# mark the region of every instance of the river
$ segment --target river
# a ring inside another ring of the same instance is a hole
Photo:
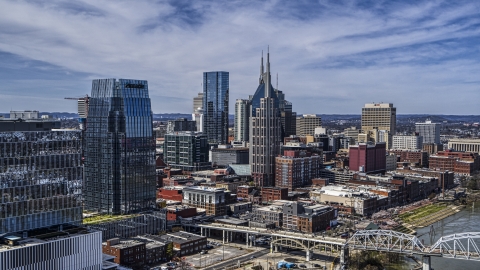
[[[471,207],[468,207],[458,213],[440,221],[434,224],[435,234],[433,238],[433,243],[435,243],[440,237],[450,235],[455,233],[472,232],[480,232],[480,204],[476,208],[473,212]],[[435,270],[456,270],[480,269],[480,261],[471,261],[456,259],[449,259],[438,257],[432,257],[432,268]],[[423,241],[425,245],[432,245],[429,232],[430,232],[430,226],[417,230],[417,237]]]

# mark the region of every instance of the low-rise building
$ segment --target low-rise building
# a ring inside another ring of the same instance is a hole
[[[429,159],[428,152],[421,150],[414,150],[396,149],[387,150],[390,155],[395,155],[397,159],[397,162],[413,164],[417,167],[421,168],[428,167],[428,161]]]
[[[284,150],[284,155],[275,159],[275,186],[280,187],[288,188],[290,191],[296,188],[311,185],[311,179],[319,177],[319,173],[323,163],[323,157],[319,155],[309,155],[306,151]]]
[[[480,157],[478,153],[468,152],[457,152],[450,150],[445,151],[441,151],[434,155],[431,155],[429,159],[429,169],[439,170],[446,171],[444,170],[452,171],[460,175],[470,175],[474,172],[480,169]]]
[[[167,220],[170,221],[176,221],[180,218],[187,218],[192,217],[197,215],[197,208],[193,207],[190,207],[186,205],[180,205],[178,206],[171,206],[166,208],[167,210]]]
[[[114,238],[106,241],[102,246],[102,253],[110,255],[115,256],[114,262],[118,264],[130,267],[137,269],[142,267],[145,263],[145,252],[146,246],[144,242],[133,240],[120,240],[120,238]]]
[[[283,226],[283,204],[289,201],[278,201],[273,204],[268,206],[253,209],[253,211],[254,221],[264,223],[274,223],[277,228],[282,228]]]
[[[248,212],[252,212],[252,203],[250,202],[238,202],[240,203],[236,203],[228,205],[228,207],[230,211],[231,214],[242,214]]]
[[[170,241],[173,243],[173,247],[174,251],[178,257],[184,256],[197,253],[206,248],[207,242],[207,237],[187,232],[183,232],[169,233],[159,237],[165,241]]]
[[[261,191],[262,201],[264,203],[270,203],[277,200],[287,200],[288,198],[288,188],[276,187],[262,187]]]
[[[226,196],[225,189],[221,188],[213,188],[193,186],[191,187],[185,187],[183,190],[183,203],[190,206],[198,208],[205,209],[206,214],[210,216],[225,215],[226,213],[226,208],[227,200]]]

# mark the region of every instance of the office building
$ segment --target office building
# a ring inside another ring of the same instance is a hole
[[[252,176],[256,186],[262,187],[267,186],[273,186],[275,179],[275,158],[280,152],[280,147],[282,140],[282,134],[281,123],[278,100],[274,98],[274,92],[271,83],[269,53],[267,53],[267,61],[266,72],[263,72],[263,56],[261,63],[261,73],[260,84],[256,93],[262,92],[266,95],[258,100],[259,105],[252,113],[250,119],[250,161]],[[257,100],[253,98],[252,103],[252,108],[256,106]]]
[[[230,164],[249,164],[249,148],[232,147],[229,145],[219,145],[219,147],[211,150],[212,156],[212,163],[217,166],[227,167]]]
[[[373,142],[386,142],[387,146],[391,146],[391,136],[396,134],[396,109],[392,103],[367,103],[362,109],[361,124],[361,128],[365,134],[369,132],[369,131],[374,130],[388,131],[387,137],[382,140],[378,140],[373,139]],[[378,134],[374,134],[374,136],[379,136]]]
[[[432,121],[426,119],[425,123],[415,123],[415,127],[416,131],[419,135],[423,137],[423,143],[426,144],[432,143],[436,144],[440,144],[440,132],[441,124],[439,123],[432,123]]]
[[[350,146],[349,151],[349,166],[350,170],[366,173],[380,173],[385,172],[386,168],[386,143],[382,143],[370,144],[361,143],[357,145]]]
[[[449,149],[453,149],[457,151],[463,151],[468,152],[479,153],[480,155],[480,139],[450,139],[448,142],[448,147]]]
[[[194,97],[193,102],[193,108],[192,112],[195,113],[196,110],[200,108],[203,110],[203,103],[204,93],[202,92],[203,93],[198,93],[197,97]]]
[[[234,133],[234,141],[239,142],[249,141],[249,128],[250,106],[250,101],[243,99],[237,99],[235,104]]]
[[[423,151],[425,151],[431,155],[432,154],[434,154],[440,151],[443,151],[443,144],[427,143],[423,143],[422,148]]]
[[[178,118],[180,119],[173,120],[169,120],[167,123],[167,133],[171,133],[183,131],[197,131],[196,128],[196,122],[191,120],[187,120],[186,118]]]
[[[318,116],[314,114],[305,114],[301,116],[296,118],[296,135],[299,136],[308,136],[306,135],[313,136],[315,133],[315,128],[320,127],[322,123],[321,121],[321,117]]]
[[[229,107],[229,72],[219,71],[217,72],[203,72],[203,116],[204,126],[203,131],[207,136],[209,144],[215,145],[228,143]]]
[[[226,214],[226,207],[227,195],[223,188],[212,188],[196,186],[191,186],[183,189],[183,204],[194,207],[204,209],[207,215],[217,216]]]
[[[18,130],[14,132],[0,132],[0,195],[0,235],[4,233],[30,230],[62,224],[80,224],[82,220],[81,192],[83,175],[81,163],[82,143],[80,130],[22,131]],[[4,124],[0,120],[0,127]]]
[[[209,151],[207,134],[195,132],[175,132],[177,133],[166,134],[164,140],[164,162],[170,167],[187,171],[198,171],[210,169],[211,165],[209,161]]]
[[[394,137],[393,135],[393,144],[391,148],[394,149],[403,149],[414,150],[418,150],[422,149],[422,147],[423,137],[421,136],[416,135],[408,136],[399,135],[395,135]]]
[[[102,269],[102,237],[101,232],[86,229],[73,226],[64,226],[60,228],[55,225],[45,229],[29,231],[24,234],[4,234],[0,235],[0,269],[5,270],[30,269],[62,269],[95,270]]]
[[[200,107],[196,109],[192,115],[192,119],[195,123],[196,128],[195,131],[199,132],[203,132],[203,127],[204,123],[203,118],[203,108]]]
[[[113,214],[126,214],[142,211],[155,206],[156,175],[155,170],[155,147],[152,123],[152,114],[147,81],[124,79],[99,79],[92,82],[92,92],[89,100],[88,127],[85,133],[85,140],[86,144],[85,157],[84,205],[86,211]]]

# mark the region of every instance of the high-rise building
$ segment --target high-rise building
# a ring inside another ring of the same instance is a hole
[[[196,122],[192,120],[188,120],[185,118],[180,118],[173,120],[169,120],[167,124],[167,133],[170,133],[182,131],[196,131]]]
[[[236,102],[235,107],[234,130],[234,140],[238,142],[247,141],[249,140],[249,128],[250,106],[250,101],[243,99],[237,99]]]
[[[433,123],[429,120],[428,120],[424,122],[426,123],[415,123],[416,132],[420,134],[419,135],[423,137],[423,143],[426,144],[431,143],[440,144],[440,123]]]
[[[203,132],[203,109],[204,108],[200,107],[196,109],[192,115],[192,120],[195,121],[196,129],[197,132]]]
[[[164,148],[164,162],[173,168],[180,169],[187,171],[194,171],[205,170],[211,168],[211,164],[209,162],[209,154],[208,139],[205,134],[193,132],[177,132],[165,135]]]
[[[84,207],[87,211],[114,214],[125,214],[137,212],[149,209],[155,205],[156,176],[155,171],[155,147],[152,123],[152,114],[147,81],[124,79],[100,79],[92,81],[92,92],[89,100],[88,127],[85,133],[85,140],[86,144],[85,155]]]
[[[216,71],[214,72],[204,72],[203,77],[203,117],[204,125],[203,132],[207,135],[209,144],[215,145],[228,143],[229,107],[229,72],[221,71]]]
[[[388,138],[385,138],[384,142],[386,142],[388,147],[392,145],[391,140],[391,136],[396,135],[396,109],[392,103],[367,103],[362,109],[361,124],[361,128],[365,134],[373,130],[382,131],[387,131]],[[376,142],[382,142],[380,141],[373,141]]]
[[[193,102],[193,113],[195,113],[197,109],[202,108],[203,110],[203,98],[204,94],[199,92],[197,97],[194,97]]]
[[[81,163],[82,143],[80,130],[24,131],[19,127],[13,132],[0,132],[0,195],[0,233],[25,231],[62,224],[80,224],[82,220],[81,189],[83,176],[83,171]],[[39,119],[36,121],[32,119],[23,121],[37,125],[45,124],[47,121]],[[7,126],[9,121],[1,120],[0,127],[6,122]],[[47,122],[60,122],[51,120]]]
[[[394,149],[403,149],[418,150],[422,149],[422,145],[423,137],[418,135],[406,136],[395,135],[394,137],[393,135],[393,144],[391,148]]]
[[[269,53],[267,53],[267,61],[266,72],[264,72],[263,61],[262,55],[260,84],[255,93],[264,92],[264,97],[252,100],[252,108],[256,109],[251,112],[250,131],[250,161],[252,176],[256,185],[261,187],[274,185],[275,175],[275,158],[280,152],[280,147],[282,140],[282,132],[280,115],[278,99],[274,98],[275,93],[271,84]],[[258,102],[258,107],[254,106]]]
[[[313,136],[315,133],[315,129],[316,127],[320,127],[322,123],[321,121],[321,117],[318,116],[314,114],[305,114],[301,116],[296,118],[296,135],[299,136],[304,136],[308,135]]]

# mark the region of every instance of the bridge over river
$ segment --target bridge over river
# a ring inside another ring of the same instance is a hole
[[[247,248],[255,245],[255,239],[261,236],[268,236],[272,238],[270,245],[270,251],[273,252],[283,247],[303,249],[306,253],[306,260],[309,261],[313,252],[316,250],[320,251],[333,250],[339,252],[340,262],[343,268],[345,268],[348,258],[349,251],[356,250],[366,250],[398,253],[408,255],[418,255],[422,256],[423,266],[424,270],[431,270],[431,257],[435,256],[454,259],[458,259],[474,261],[479,261],[479,269],[480,267],[480,232],[468,232],[449,235],[442,237],[436,242],[429,246],[422,243],[416,236],[389,230],[368,230],[358,231],[349,239],[334,238],[316,234],[310,234],[244,226],[210,223],[212,224],[183,224],[187,226],[199,227],[203,236],[210,236],[211,230],[221,231],[224,243],[234,240],[234,235],[241,234],[245,234],[246,244]]]

